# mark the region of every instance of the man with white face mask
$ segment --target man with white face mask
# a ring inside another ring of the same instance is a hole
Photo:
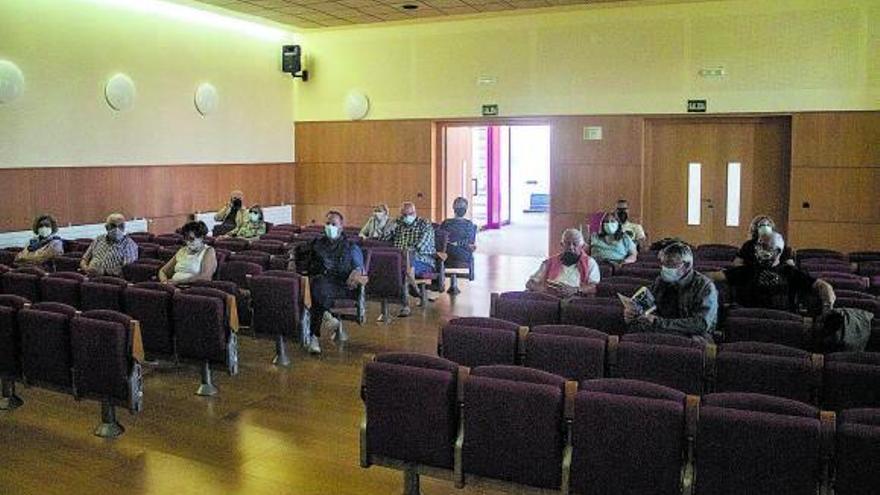
[[[358,286],[366,284],[364,257],[360,247],[346,237],[343,231],[343,215],[335,210],[327,213],[324,231],[324,235],[311,243],[311,255],[308,270],[312,303],[310,310],[310,326],[311,337],[307,347],[311,354],[321,354],[319,339],[323,331],[331,331],[335,340],[346,341],[348,337],[342,329],[340,323],[329,311],[335,299],[348,299],[353,297],[352,293]]]
[[[694,260],[691,248],[684,243],[674,243],[663,249],[659,254],[662,272],[652,285],[650,289],[655,298],[656,310],[650,315],[639,314],[631,308],[624,308],[624,318],[631,332],[644,332],[667,333],[685,336],[703,342],[713,342],[711,332],[715,329],[718,315],[718,294],[713,282],[709,278],[693,269]]]
[[[409,253],[414,276],[417,278],[434,270],[436,253],[434,229],[431,223],[417,216],[415,205],[411,202],[403,202],[400,211],[400,216],[395,222],[394,230],[384,235],[380,240],[391,241],[395,247]],[[404,317],[411,315],[411,310],[408,304],[401,308],[399,316]],[[410,295],[414,297],[420,297],[412,281],[408,282]]]
[[[116,276],[122,276],[122,270],[124,266],[138,260],[138,247],[135,241],[128,236],[125,231],[125,217],[119,213],[113,213],[107,217],[105,226],[106,234],[99,235],[92,243],[81,259],[80,266],[81,271],[91,276],[109,275]]]
[[[797,312],[799,305],[808,299],[811,294],[817,296],[821,302],[823,314],[831,310],[836,298],[833,288],[825,281],[813,277],[796,267],[781,261],[785,246],[784,238],[778,233],[772,232],[759,237],[755,246],[755,263],[751,265],[737,266],[719,272],[708,274],[715,280],[726,280],[734,290],[737,303],[745,307],[755,307]]]
[[[389,219],[389,210],[387,204],[377,204],[374,208],[370,217],[360,231],[359,236],[364,239],[380,239],[385,235],[390,233],[395,223]]]

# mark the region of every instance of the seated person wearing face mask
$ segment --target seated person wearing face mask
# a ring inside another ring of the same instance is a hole
[[[138,247],[135,241],[128,236],[125,231],[125,217],[119,213],[113,213],[107,217],[105,226],[107,233],[99,236],[94,240],[81,259],[80,266],[81,271],[91,276],[109,275],[116,276],[122,276],[122,270],[124,266],[138,260]]]
[[[652,314],[647,315],[639,314],[628,307],[624,309],[624,317],[630,332],[650,332],[675,334],[706,342],[712,342],[711,332],[715,329],[718,316],[718,294],[713,282],[706,276],[694,270],[693,254],[690,247],[682,243],[675,243],[667,246],[659,254],[661,273],[649,289],[655,297],[656,309]]]
[[[379,204],[374,207],[372,214],[360,231],[359,236],[365,239],[380,239],[391,231],[395,223],[389,219],[389,210],[387,204]]]
[[[473,259],[473,253],[476,248],[476,241],[477,227],[469,219],[464,218],[467,212],[468,204],[467,200],[462,197],[458,197],[453,201],[454,218],[444,220],[440,227],[448,233],[447,253],[450,260],[468,263]]]
[[[216,236],[224,235],[246,223],[248,219],[247,212],[243,205],[243,192],[236,190],[231,192],[229,202],[221,208],[214,216],[214,220],[221,223],[214,226],[213,233]]]
[[[182,227],[181,232],[186,242],[185,246],[180,248],[174,257],[159,270],[159,281],[175,284],[184,284],[199,280],[211,280],[217,268],[217,260],[214,248],[205,244],[204,239],[208,232],[207,227],[204,222],[194,221],[186,224]]]
[[[625,234],[633,240],[639,248],[647,246],[647,238],[643,227],[639,224],[631,222],[628,215],[629,208],[627,199],[621,199],[617,201],[616,211],[617,216],[621,224],[621,228]]]
[[[58,229],[56,220],[51,215],[41,215],[34,220],[32,228],[34,235],[30,240],[27,246],[19,252],[14,261],[15,266],[41,266],[47,264],[57,257],[63,254],[63,243],[61,238],[57,234]]]
[[[401,207],[399,218],[395,221],[396,225],[392,231],[384,235],[380,240],[391,241],[394,246],[405,251],[410,251],[412,255],[412,265],[416,276],[433,271],[435,254],[434,233],[433,226],[427,220],[417,217],[415,205],[410,202],[404,202]]]
[[[637,248],[635,242],[624,232],[616,212],[607,212],[603,218],[601,231],[591,234],[589,254],[598,261],[605,261],[616,265],[634,263],[637,259]]]
[[[738,252],[734,261],[734,266],[752,266],[757,263],[755,252],[758,239],[762,236],[767,236],[771,234],[775,231],[775,223],[769,216],[763,215],[759,215],[752,220],[749,227],[750,239],[743,244]],[[779,262],[794,265],[794,262],[790,248],[786,246],[783,251]]]
[[[323,236],[312,241],[310,262],[308,270],[312,303],[310,310],[310,327],[311,337],[308,347],[310,354],[320,354],[321,350],[319,341],[322,331],[332,331],[334,338],[344,341],[348,339],[337,319],[332,316],[329,311],[335,299],[352,298],[352,292],[359,285],[366,284],[364,258],[361,248],[343,234],[343,215],[336,211],[330,211],[327,215]]]
[[[584,252],[585,241],[582,234],[578,229],[570,228],[563,232],[561,241],[562,253],[551,257],[544,261],[536,273],[531,276],[526,285],[527,290],[537,292],[547,292],[562,297],[568,297],[580,294],[594,294],[600,279],[600,272],[597,262]]]
[[[248,209],[247,221],[220,237],[233,238],[240,238],[248,240],[254,240],[265,234],[267,230],[263,215],[263,211],[259,205],[254,205]]]
[[[815,294],[821,300],[823,313],[831,310],[835,301],[834,289],[826,282],[812,277],[795,266],[780,262],[785,246],[784,240],[780,234],[775,232],[759,236],[755,247],[756,264],[734,267],[708,275],[716,280],[727,280],[734,292],[736,302],[745,307],[763,308],[797,312],[799,303],[805,301],[810,294]]]
[[[418,277],[434,271],[434,263],[436,254],[434,230],[431,223],[421,218],[417,217],[415,205],[411,202],[403,202],[400,211],[400,215],[391,231],[383,235],[380,240],[389,241],[396,247],[409,254],[414,277]],[[414,297],[420,297],[413,277],[409,277],[407,282],[409,294]],[[407,300],[397,316],[406,317],[412,313]]]

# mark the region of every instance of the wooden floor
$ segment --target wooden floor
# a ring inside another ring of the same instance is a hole
[[[199,494],[378,494],[402,493],[402,473],[379,467],[360,469],[358,462],[358,427],[362,412],[359,390],[363,354],[404,350],[435,354],[438,323],[455,315],[488,316],[490,291],[519,290],[540,262],[538,258],[477,254],[478,281],[462,283],[463,293],[452,300],[446,293],[424,310],[415,307],[412,316],[386,326],[375,322],[379,305],[370,304],[370,321],[362,327],[348,325],[352,340],[342,349],[325,339],[323,356],[314,358],[291,346],[293,365],[288,371],[272,367],[273,342],[244,336],[241,340],[241,373],[236,377],[214,374],[221,393],[217,398],[203,398],[192,395],[198,383],[198,369],[162,367],[149,369],[145,377],[145,410],[136,417],[120,411],[119,420],[128,430],[119,440],[104,440],[91,435],[99,419],[99,405],[93,402],[76,402],[69,396],[20,386],[19,393],[26,405],[12,412],[0,412],[0,494]],[[422,479],[423,494],[464,493],[499,493],[471,488],[457,491],[450,482]]]

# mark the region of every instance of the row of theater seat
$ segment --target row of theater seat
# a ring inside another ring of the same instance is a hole
[[[757,342],[740,342],[720,345],[706,344],[676,335],[637,333],[619,337],[588,328],[570,325],[539,325],[529,329],[507,321],[492,318],[465,317],[453,319],[441,327],[438,339],[438,355],[463,366],[518,365],[553,373],[575,381],[608,377],[637,379],[659,384],[690,394],[700,395],[712,392],[746,392],[766,394],[821,405],[831,411],[857,407],[880,407],[880,353],[860,352],[845,352],[822,355],[780,345]]]
[[[44,302],[31,305],[26,299],[12,295],[0,295],[0,378],[3,382],[2,409],[14,409],[24,404],[15,391],[15,380],[21,380],[27,385],[71,394],[76,399],[94,399],[102,403],[102,424],[95,430],[96,435],[113,438],[122,433],[123,429],[116,420],[115,406],[124,407],[132,413],[140,412],[143,403],[142,354],[138,322],[125,314],[108,310],[94,310],[81,313],[74,308],[60,303]]]
[[[609,334],[624,335],[628,329],[623,317],[622,307],[617,297],[580,297],[563,300],[548,294],[528,292],[507,292],[502,294],[492,293],[490,301],[490,316],[530,327],[541,325],[560,324],[577,325],[596,329]],[[722,311],[721,320],[713,335],[718,342],[756,341],[774,343],[802,349],[813,350],[813,320],[797,314],[777,310],[753,308],[729,307]],[[875,314],[872,331],[867,350],[880,351],[880,299],[869,294],[844,294],[837,299],[837,306],[863,309]]]
[[[574,382],[557,375],[525,368],[497,365],[468,368],[444,359],[414,354],[381,354],[364,366],[361,392],[366,412],[361,425],[361,466],[379,465],[403,470],[407,495],[418,493],[419,474],[453,480],[456,486],[473,485],[505,486],[516,493],[565,493],[614,495],[653,494],[741,495],[746,494],[811,495],[835,492],[839,495],[873,494],[880,485],[880,409],[857,409],[842,411],[839,416],[796,401],[751,393],[718,393],[697,397],[652,383],[623,379],[597,379]]]

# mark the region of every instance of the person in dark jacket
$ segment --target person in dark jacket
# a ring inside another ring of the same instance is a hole
[[[307,347],[311,354],[321,354],[320,341],[322,330],[332,331],[334,337],[344,342],[348,338],[337,319],[329,313],[335,299],[350,298],[353,290],[366,283],[364,257],[360,247],[346,237],[343,231],[344,216],[336,210],[327,213],[323,236],[312,241],[310,260],[308,270],[312,303],[310,310],[310,329],[311,337]]]
[[[717,324],[719,303],[717,290],[713,282],[706,276],[694,270],[693,252],[685,243],[675,243],[669,245],[660,252],[661,274],[652,285],[650,289],[655,299],[656,309],[652,314],[641,314],[625,307],[624,317],[631,331],[665,333],[680,335],[704,342],[712,342],[712,332]]]

